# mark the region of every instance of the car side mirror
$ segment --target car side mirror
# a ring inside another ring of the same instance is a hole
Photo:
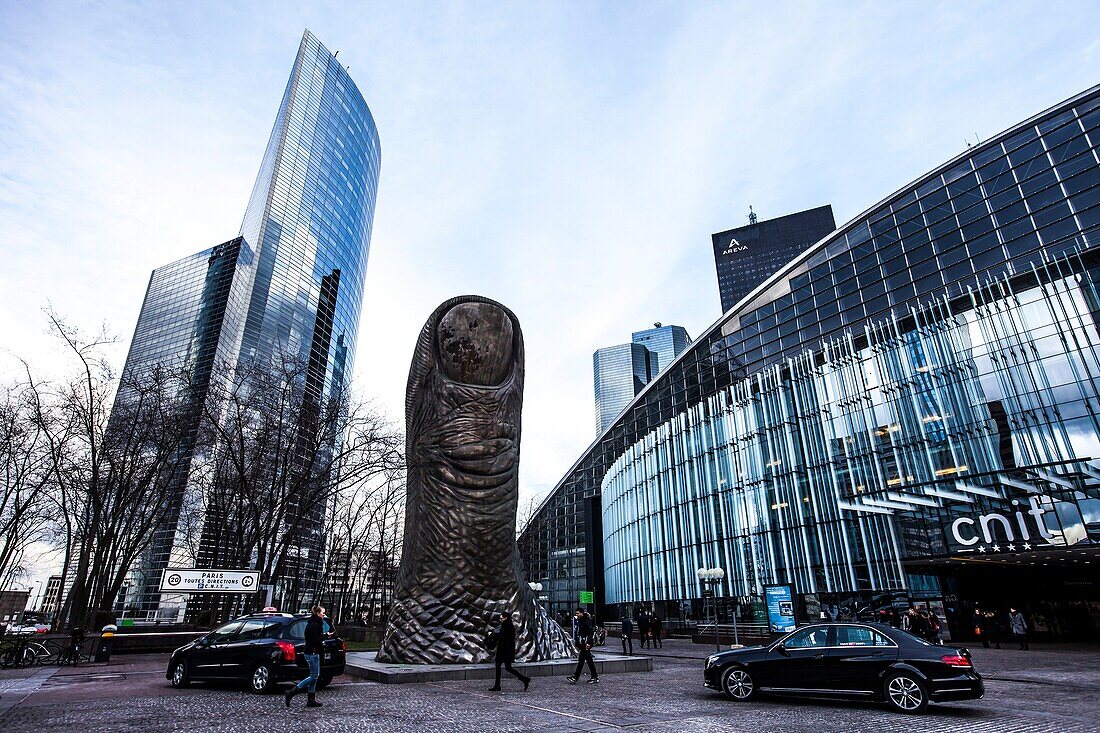
[[[784,644],[779,644],[775,649],[777,652],[786,657],[790,657],[791,655],[790,651],[786,648]]]
[[[209,646],[210,642],[209,638],[204,636],[197,640],[197,646],[201,647],[205,647]]]

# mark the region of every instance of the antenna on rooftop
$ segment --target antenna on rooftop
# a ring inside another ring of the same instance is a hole
[[[757,223],[758,218],[756,214],[753,210],[751,204],[749,208],[748,220],[750,225],[753,225]]]

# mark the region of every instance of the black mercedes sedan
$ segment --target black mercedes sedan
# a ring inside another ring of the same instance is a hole
[[[259,613],[236,619],[175,650],[169,660],[166,677],[174,687],[185,687],[193,681],[206,680],[239,680],[255,693],[271,692],[279,682],[300,680],[308,676],[308,668],[303,655],[305,644],[304,631],[308,616],[279,613]],[[323,642],[319,688],[327,686],[334,678],[344,673],[346,658],[346,643],[335,635]]]
[[[983,678],[975,671],[969,652],[964,648],[932,644],[897,628],[875,623],[826,623],[800,627],[768,645],[721,652],[707,658],[704,667],[705,685],[736,701],[746,701],[761,693],[864,699],[884,701],[894,710],[905,713],[921,713],[929,703],[982,698],[984,694]]]

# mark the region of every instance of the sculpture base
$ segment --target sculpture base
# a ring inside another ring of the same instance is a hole
[[[495,678],[495,664],[422,665],[381,663],[375,660],[376,652],[348,652],[344,674],[386,684],[423,683],[428,682],[474,680],[490,680]],[[597,652],[595,663],[599,675],[620,673],[653,671],[653,663],[651,657],[604,654]],[[534,677],[558,676],[563,678],[573,673],[577,660],[573,658],[533,662],[516,662],[513,667],[527,676]]]

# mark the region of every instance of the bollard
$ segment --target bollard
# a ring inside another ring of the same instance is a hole
[[[103,627],[99,644],[93,661],[97,663],[104,662],[109,662],[113,650],[114,632],[118,629],[114,624],[109,624]]]

